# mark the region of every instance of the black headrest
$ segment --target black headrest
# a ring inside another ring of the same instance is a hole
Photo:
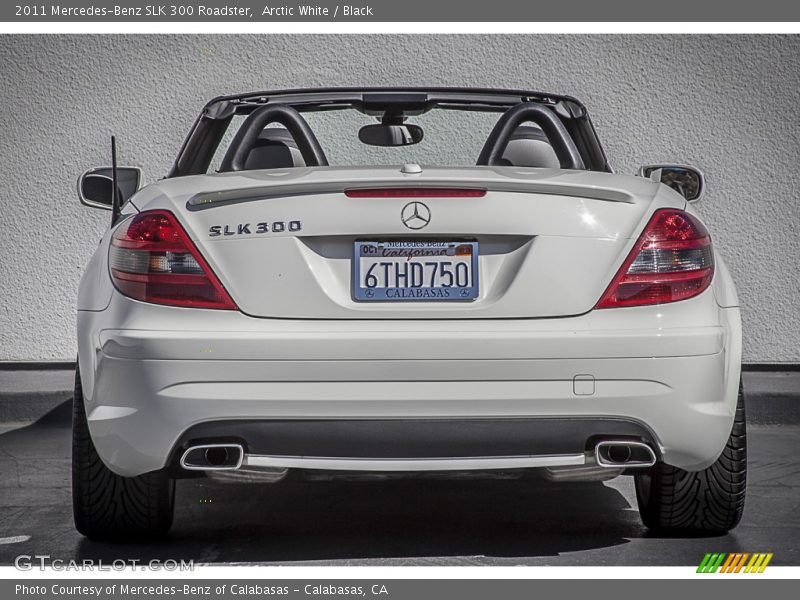
[[[299,167],[305,166],[305,162],[291,134],[284,128],[267,128],[262,131],[254,146],[250,151],[244,165],[245,170],[268,169]]]

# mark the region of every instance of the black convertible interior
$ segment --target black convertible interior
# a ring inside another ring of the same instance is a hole
[[[429,90],[413,89],[362,89],[300,90],[218,98],[209,103],[187,139],[169,177],[207,172],[210,161],[235,115],[244,116],[219,165],[218,172],[329,166],[326,153],[303,114],[312,112],[354,110],[373,118],[375,122],[357,133],[361,142],[376,146],[402,146],[415,144],[423,139],[423,130],[415,121],[432,110],[493,113],[498,116],[474,163],[480,166],[551,168],[611,171],[584,107],[572,98],[511,91],[434,88]],[[435,130],[427,132],[431,137],[437,134]]]
[[[247,154],[242,170],[277,169],[308,166],[292,135],[283,127],[264,128]],[[562,168],[558,156],[542,130],[536,126],[520,125],[511,135],[504,151],[498,162],[498,166],[552,168]]]
[[[220,172],[312,166],[326,166],[328,162],[323,149],[307,122],[298,111],[286,105],[267,105],[252,113],[242,125],[223,160]],[[577,169],[584,169],[580,153],[561,122],[549,109],[533,103],[521,103],[502,114],[486,142],[477,161],[478,165]],[[381,120],[391,120],[393,127],[405,120],[406,116],[384,115]],[[274,123],[282,127],[266,127]],[[533,122],[533,126],[524,123]]]

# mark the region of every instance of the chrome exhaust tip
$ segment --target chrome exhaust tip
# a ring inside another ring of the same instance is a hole
[[[625,440],[605,440],[597,443],[594,450],[595,460],[598,466],[606,468],[618,468],[651,467],[657,462],[657,458],[652,448],[645,443]]]
[[[607,449],[608,456],[611,461],[615,463],[627,463],[632,457],[632,449],[627,445],[609,445]]]
[[[180,466],[186,470],[208,471],[215,470],[235,470],[241,467],[244,457],[243,447],[239,444],[203,444],[189,447],[183,454],[180,460]]]

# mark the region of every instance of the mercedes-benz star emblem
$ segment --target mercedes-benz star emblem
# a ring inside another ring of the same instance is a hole
[[[421,202],[413,201],[405,205],[401,212],[401,220],[406,227],[413,230],[418,230],[423,228],[429,224],[431,219],[431,212],[427,205]]]

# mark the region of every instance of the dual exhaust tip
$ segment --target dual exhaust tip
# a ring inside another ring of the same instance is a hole
[[[244,450],[241,444],[207,444],[193,446],[187,449],[183,454],[180,460],[180,466],[187,470],[207,471],[212,470],[235,470],[241,467],[244,457]]]
[[[594,449],[594,457],[597,465],[604,468],[623,468],[650,467],[656,464],[657,458],[651,447],[645,443],[626,440],[605,440],[597,443]],[[241,468],[244,458],[244,450],[242,444],[207,444],[191,446],[185,451],[180,460],[180,465],[183,469],[200,471],[221,470],[235,470]]]

